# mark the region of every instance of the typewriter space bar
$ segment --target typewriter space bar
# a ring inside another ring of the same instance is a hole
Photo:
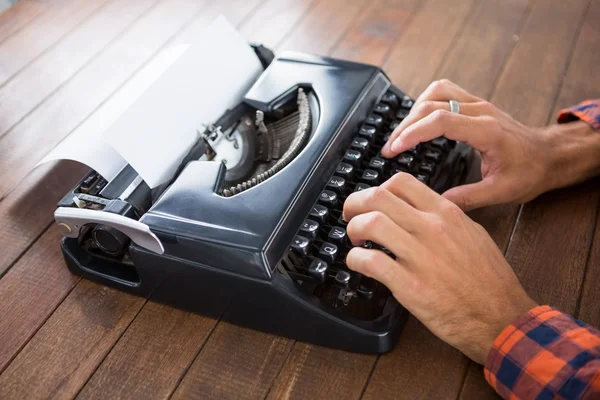
[[[159,238],[152,232],[146,224],[117,214],[94,210],[65,207],[58,207],[54,214],[55,220],[58,225],[61,232],[65,237],[78,238],[81,227],[90,223],[102,224],[117,229],[129,237],[134,242],[138,245],[159,254],[164,254],[164,248]]]

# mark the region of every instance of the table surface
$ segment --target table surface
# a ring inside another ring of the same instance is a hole
[[[381,65],[396,84],[415,97],[434,79],[449,78],[476,94],[489,99],[524,123],[541,126],[552,121],[560,108],[587,98],[600,97],[600,0],[196,0],[22,0],[0,17],[0,398],[190,398],[267,398],[293,397],[478,399],[495,396],[483,379],[481,368],[428,332],[417,320],[410,318],[394,351],[381,356],[358,354],[332,350],[258,332],[178,310],[83,280],[67,272],[59,248],[60,236],[52,221],[56,201],[83,175],[85,167],[67,161],[31,169],[51,149],[77,127],[162,48],[194,38],[219,12],[227,16],[249,40],[260,42],[276,50],[293,49]],[[532,296],[540,303],[549,303],[592,324],[600,325],[600,227],[599,220],[600,184],[599,179],[569,189],[549,193],[523,206],[499,206],[476,211],[471,216],[487,228]]]

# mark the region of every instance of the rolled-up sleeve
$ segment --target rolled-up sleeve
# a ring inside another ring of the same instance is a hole
[[[497,337],[487,358],[484,370],[486,381],[504,398],[509,399],[600,399],[600,331],[548,306],[538,306],[516,320]]]

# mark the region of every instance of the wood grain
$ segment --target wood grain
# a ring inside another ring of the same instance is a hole
[[[216,324],[215,320],[155,303],[147,303],[123,336],[79,394],[78,399],[96,399],[114,398],[165,399],[170,396]]]
[[[0,303],[0,348],[0,371],[3,371],[12,359],[34,334],[71,290],[78,280],[64,266],[59,244],[61,236],[54,225],[33,246],[0,281],[0,295],[2,299]]]
[[[260,43],[270,48],[274,48],[293,30],[295,26],[317,1],[315,0],[266,0],[256,11],[252,18],[245,22],[240,31],[249,42]]]
[[[48,4],[41,3],[34,0],[22,0],[0,14],[0,43],[4,41],[5,39],[36,19],[48,6]]]
[[[368,9],[364,10],[359,18],[345,35],[343,40],[337,45],[332,54],[333,57],[379,65],[383,64],[391,49],[391,44],[401,35],[408,25],[415,12],[424,2],[413,0],[374,0]]]
[[[496,81],[500,75],[507,60],[519,39],[520,29],[524,21],[529,15],[529,0],[507,0],[500,2],[493,0],[481,0],[476,4],[468,22],[446,56],[443,64],[436,73],[435,79],[448,78],[477,96],[489,99],[495,87]]]
[[[125,82],[165,45],[185,24],[190,22],[194,16],[203,6],[203,2],[191,2],[184,0],[163,0],[140,20],[131,26],[129,30],[58,90],[4,136],[0,141],[0,198],[4,197],[7,191],[21,180],[30,169],[50,150],[113,94]]]
[[[455,37],[460,33],[464,26],[464,21],[476,6],[480,0],[468,0],[454,1],[452,6],[448,6],[448,2],[430,1],[423,3],[420,12],[416,13],[410,23],[394,46],[388,59],[384,65],[384,69],[392,81],[403,90],[415,98],[429,85],[443,61],[446,53],[456,45]],[[440,12],[441,8],[445,12]]]
[[[0,88],[0,138],[5,133],[55,90],[72,76],[83,66],[91,60],[112,41],[117,38],[139,17],[159,0],[141,0],[133,2],[124,2],[116,0],[111,0],[75,28],[58,43],[29,64],[15,75]]]
[[[293,31],[284,41],[279,47],[280,50],[291,50],[305,52],[322,55],[330,55],[332,48],[341,39],[346,31],[352,27],[354,21],[359,17],[359,13],[363,11],[370,3],[368,0],[331,0],[329,1],[318,1],[308,12],[295,27]]]
[[[7,399],[30,398],[73,398],[122,334],[141,307],[145,300],[83,280],[82,280],[0,376],[0,398]]]
[[[253,399],[264,398],[273,381],[289,354],[293,341],[288,339],[220,322],[187,373],[173,396],[174,400],[192,398],[215,399],[237,399],[242,398]]]
[[[66,160],[55,165],[44,166],[32,172],[15,190],[8,194],[6,198],[0,202],[0,278],[14,262],[33,242],[52,221],[52,216],[58,202],[84,174],[87,168]]]
[[[9,37],[0,44],[0,86],[4,85],[12,76],[60,40],[83,21],[105,4],[108,0],[64,0],[60,6],[49,7],[45,13],[32,24],[26,26]]]
[[[593,230],[590,214],[595,215],[598,195],[588,184],[571,189],[549,193],[524,206],[507,252],[506,257],[524,286],[533,299],[541,303],[554,305],[568,312],[573,312],[581,285]],[[570,2],[568,6],[560,2],[536,2],[496,90],[493,101],[527,124],[542,125],[548,123],[553,110],[579,29],[580,24],[589,4],[587,0]],[[461,397],[462,399],[488,397],[496,397],[482,377],[481,367],[471,363]],[[510,234],[508,228],[511,216],[507,216],[502,224],[496,226],[506,226],[503,234],[496,234],[496,239],[507,240]],[[542,59],[543,67],[533,62]],[[531,68],[522,68],[529,64]]]

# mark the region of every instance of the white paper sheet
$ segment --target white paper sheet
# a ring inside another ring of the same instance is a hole
[[[64,159],[68,159],[80,162],[95,170],[108,180],[112,180],[128,162],[104,139],[104,132],[116,122],[147,89],[188,49],[190,45],[178,45],[166,49],[157,55],[152,61],[130,80],[104,104],[40,161],[36,166],[49,161]]]
[[[178,46],[168,49],[138,74],[95,113],[39,163],[59,159],[71,159],[87,164],[110,181],[127,162],[138,172],[150,187],[155,187],[171,178],[180,162],[198,138],[197,132],[205,125],[215,122],[225,110],[238,104],[262,71],[261,64],[251,48],[228,21],[221,15],[189,46]]]

